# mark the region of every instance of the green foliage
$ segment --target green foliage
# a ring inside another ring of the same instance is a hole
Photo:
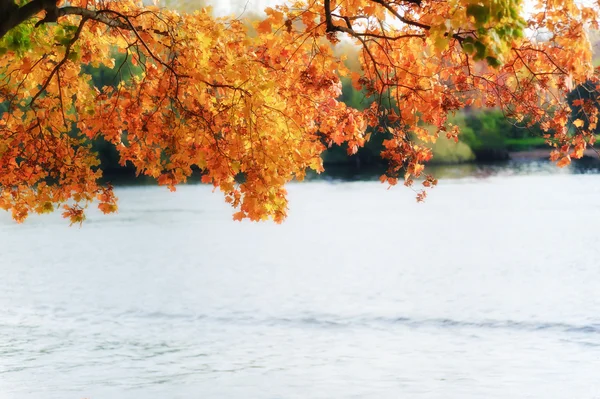
[[[458,143],[444,137],[440,137],[436,142],[436,143],[431,146],[434,156],[430,163],[437,164],[455,164],[475,161],[475,155],[469,146],[463,142],[459,141]]]
[[[547,148],[548,145],[543,137],[526,137],[522,138],[509,138],[504,141],[508,149],[512,151],[524,151],[536,148]]]
[[[527,127],[527,120],[517,125],[505,117],[500,110],[465,110],[449,118],[450,123],[460,127],[459,144],[440,136],[436,143],[431,146],[434,156],[431,163],[446,164],[470,162],[476,160],[490,161],[500,159],[507,159],[509,151],[523,151],[548,146],[538,125]],[[379,154],[383,148],[382,143],[389,135],[385,133],[372,132],[371,139],[353,156],[347,155],[347,146],[333,146],[326,151],[323,158],[325,163],[330,164],[363,166],[376,164],[380,162]],[[339,100],[354,108],[363,109],[369,106],[373,100],[366,97],[364,92],[356,90],[352,85],[350,80],[343,78],[342,83],[343,87],[342,94]]]
[[[465,38],[462,43],[463,49],[466,53],[472,55],[474,60],[485,60],[490,66],[495,68],[500,66],[503,62],[503,56],[507,50],[506,43],[523,36],[523,31],[526,25],[525,20],[518,14],[522,4],[520,0],[504,0],[502,1],[480,2],[475,2],[468,5],[466,11],[467,16],[471,17],[475,24],[477,35],[472,37]]]
[[[67,46],[73,39],[78,28],[77,25],[65,24],[59,24],[55,31],[54,42],[59,44],[63,46]]]
[[[467,15],[475,17],[477,27],[482,26],[488,22],[490,18],[490,7],[486,5],[482,4],[469,4],[467,7]]]
[[[511,125],[504,117],[500,111],[486,111],[488,112],[470,113],[462,116],[462,132],[461,140],[471,147],[475,151],[486,149],[505,149],[505,132],[511,129]],[[461,123],[454,122],[460,127]]]
[[[459,113],[452,118],[450,122],[460,127],[461,132],[460,141],[468,145],[474,152],[478,160],[489,160],[505,159],[510,151],[524,151],[537,148],[547,147],[546,141],[543,137],[544,133],[538,125],[528,126],[528,122],[524,121],[517,125],[507,118],[498,110],[468,111]]]
[[[12,29],[0,40],[0,56],[4,56],[8,51],[12,51],[21,54],[32,48],[32,42],[31,40],[32,32],[36,29],[32,23],[23,23]]]
[[[351,107],[356,109],[363,110],[367,108],[372,104],[374,100],[372,98],[368,98],[364,90],[357,90],[353,87],[351,79],[345,77],[341,79],[342,85],[342,95],[337,99],[343,102],[347,105]]]
[[[133,64],[131,56],[125,53],[120,53],[115,51],[110,55],[114,60],[114,67],[110,67],[104,64],[100,64],[97,68],[90,65],[82,65],[82,72],[88,74],[92,77],[92,81],[95,87],[101,89],[106,86],[111,86],[116,87],[122,81],[128,81],[133,76],[141,74],[142,70],[140,67]]]

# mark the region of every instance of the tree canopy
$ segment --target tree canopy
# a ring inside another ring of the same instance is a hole
[[[217,186],[235,209],[234,219],[285,219],[287,207],[285,184],[293,179],[303,180],[307,170],[323,171],[321,154],[328,146],[346,144],[349,152],[353,153],[374,135],[388,133],[381,156],[389,163],[383,182],[413,186],[420,201],[437,181],[424,172],[425,163],[433,156],[427,144],[442,136],[457,140],[459,129],[447,121],[450,114],[465,107],[494,107],[521,127],[540,125],[552,150],[551,157],[560,167],[581,156],[587,146],[593,145],[598,111],[593,94],[597,80],[587,31],[598,28],[598,8],[570,0],[517,1],[513,0],[298,0],[265,9],[266,16],[249,26],[240,18],[214,18],[206,8],[190,14],[132,0],[0,0],[0,206],[20,222],[32,212],[45,213],[61,207],[71,222],[82,222],[85,208],[95,201],[104,213],[116,212],[117,205],[112,186],[99,183],[103,168],[90,145],[100,137],[116,147],[122,164],[132,164],[139,174],[151,176],[172,188],[200,169],[203,182]],[[339,101],[342,77],[348,77],[374,101],[367,109],[354,109]],[[342,41],[359,46],[359,71],[348,71],[333,47]],[[114,71],[113,84],[95,87],[88,70],[103,65]],[[572,89],[583,82],[590,93],[573,98]]]

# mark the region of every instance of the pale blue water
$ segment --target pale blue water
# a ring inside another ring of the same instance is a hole
[[[4,214],[0,218],[0,399],[35,399],[306,398],[600,398],[600,246],[598,242],[600,214],[600,175],[534,175],[444,180],[424,204],[415,204],[413,193],[401,186],[390,190],[376,182],[290,184],[290,217],[283,225],[232,222],[230,208],[207,186],[186,186],[173,193],[157,187],[119,188],[120,214],[106,217],[93,212],[82,228],[71,228],[57,215],[30,218],[24,225],[16,225]]]

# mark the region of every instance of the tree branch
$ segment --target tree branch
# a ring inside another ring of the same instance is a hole
[[[405,24],[421,28],[427,30],[431,29],[432,28],[428,25],[423,24],[416,21],[413,21],[406,18],[399,14],[392,6],[392,5],[384,0],[371,0],[374,2],[383,6],[384,7],[397,18]]]
[[[0,11],[2,11],[2,17],[0,17],[0,39],[5,36],[8,31],[26,21],[41,12],[52,8],[56,9],[56,2],[53,0],[33,0],[19,8],[12,0],[2,0]]]
[[[47,22],[56,22],[56,18],[68,15],[78,15],[90,20],[94,20],[102,23],[108,26],[115,28],[125,29],[129,30],[130,29],[129,25],[118,19],[112,18],[107,14],[111,12],[110,10],[100,10],[96,11],[80,7],[66,6],[67,7],[58,8],[53,16],[48,11],[45,18],[37,22],[36,26],[40,25]]]
[[[34,103],[41,94],[45,91],[48,86],[54,75],[58,73],[60,69],[65,63],[70,55],[71,49],[74,44],[79,38],[86,22],[89,18],[83,17],[73,37],[70,41],[66,47],[64,56],[59,63],[55,66],[46,80],[40,89],[32,98],[29,104],[29,107],[32,107]]]
[[[45,23],[56,22],[58,18],[69,15],[77,15],[89,20],[94,20],[113,28],[129,30],[136,30],[135,26],[129,22],[127,17],[109,9],[101,10],[93,10],[81,7],[68,6],[57,8],[55,0],[33,0],[21,7],[16,6],[11,0],[0,0],[0,18],[0,39],[3,37],[12,29],[32,18],[43,11],[47,11],[45,17],[38,21],[35,25],[36,27]],[[156,30],[153,32],[162,35],[166,35],[169,33]]]
[[[353,29],[351,21],[358,18],[369,17],[367,16],[358,16],[348,17],[332,13],[330,0],[324,0],[324,7],[326,24],[328,32],[344,32],[357,38],[364,37],[394,41],[395,40],[414,37],[424,38],[426,34],[420,33],[408,33],[395,36],[390,36],[383,34],[364,32],[358,32]],[[407,25],[419,28],[429,32],[431,26],[412,20],[406,18],[399,13],[393,6],[395,4],[386,0],[370,0],[380,5],[385,8],[396,18]],[[333,17],[339,18],[345,21],[346,27],[333,24]],[[464,37],[457,33],[450,35],[448,32],[444,35],[450,36],[462,43]],[[407,2],[420,6],[422,0],[404,0]]]

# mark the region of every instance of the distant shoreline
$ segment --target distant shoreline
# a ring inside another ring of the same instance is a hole
[[[511,160],[530,160],[549,159],[552,148],[540,148],[530,150],[509,152],[509,156]],[[592,158],[596,160],[600,159],[597,151],[592,149],[586,149],[584,152],[584,158]]]
[[[460,167],[501,167],[511,162],[522,163],[534,162],[550,163],[550,156],[551,148],[538,148],[529,150],[504,152],[507,156],[503,159],[473,160],[462,162],[436,162],[435,158],[427,164],[430,171],[435,170],[439,171],[445,168]],[[327,176],[352,180],[359,178],[373,178],[385,173],[385,163],[357,163],[353,160],[349,162],[325,162],[325,173],[319,174],[311,171],[307,171],[307,180],[323,178]],[[119,185],[142,185],[155,184],[156,180],[148,176],[136,176],[135,171],[128,168],[112,169],[104,172],[103,181]],[[582,159],[573,160],[575,164],[584,165],[598,169],[600,165],[600,157],[594,149],[587,149]],[[190,184],[200,180],[201,173],[196,170],[190,178]]]

